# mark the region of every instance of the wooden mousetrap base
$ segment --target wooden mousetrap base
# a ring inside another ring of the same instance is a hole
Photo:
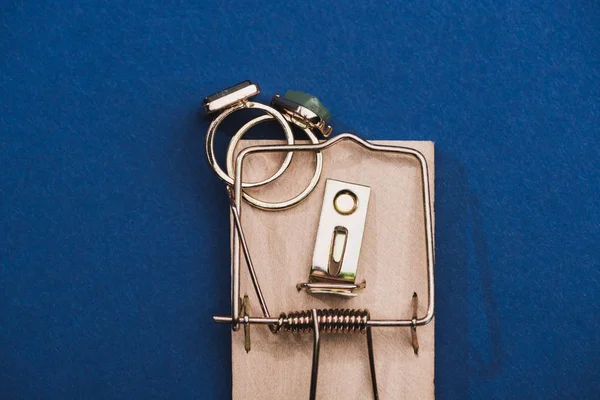
[[[411,301],[414,291],[419,295],[419,316],[425,315],[427,307],[427,276],[421,183],[419,163],[409,156],[371,152],[354,143],[344,141],[323,152],[323,174],[316,188],[307,199],[292,209],[274,212],[259,210],[244,203],[242,207],[242,222],[261,286],[272,317],[278,317],[281,312],[327,308],[369,309],[372,319],[395,318],[412,318]],[[368,286],[353,299],[330,295],[312,295],[305,291],[298,292],[295,285],[308,279],[322,204],[325,182],[329,178],[369,186],[371,193],[356,281],[366,280]],[[253,325],[251,329],[251,351],[247,354],[244,348],[243,329],[232,333],[232,400],[261,399],[305,399],[309,397],[313,343],[313,333],[293,333],[283,332],[273,335],[266,326]],[[428,325],[418,328],[419,354],[415,355],[411,343],[410,328],[373,328],[374,355],[380,399],[434,399],[434,320]],[[321,343],[317,399],[371,399],[372,393],[366,338],[365,334],[334,334],[322,333]],[[295,153],[289,170],[271,184],[254,189],[247,192],[263,200],[283,200],[294,196],[306,187],[314,171],[315,153]],[[244,167],[244,181],[257,181],[271,175],[281,164],[283,156],[261,153],[248,158]],[[433,200],[434,147],[432,142],[372,141],[378,144],[408,146],[421,151],[427,159]],[[263,316],[243,258],[240,265],[241,296],[247,293],[250,300],[250,315]],[[255,140],[242,140],[239,148],[270,142]]]

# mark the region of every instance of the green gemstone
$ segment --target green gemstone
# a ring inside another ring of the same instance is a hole
[[[331,117],[329,110],[324,106],[318,98],[309,94],[299,91],[292,90],[288,90],[283,97],[285,99],[291,101],[300,105],[312,111],[322,119],[327,122]]]

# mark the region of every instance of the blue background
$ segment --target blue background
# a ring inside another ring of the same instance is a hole
[[[353,131],[369,139],[415,139],[436,141],[437,324],[436,391],[439,399],[524,398],[600,398],[600,274],[599,270],[600,206],[597,198],[600,186],[600,6],[597,1],[511,1],[317,2],[77,1],[4,2],[0,7],[0,166],[0,397],[4,399],[229,398],[231,381],[228,328],[211,323],[211,315],[229,311],[228,230],[225,190],[204,161],[203,138],[208,121],[197,113],[203,96],[249,78],[263,86],[262,102],[289,88],[317,94],[331,110],[336,131]]]

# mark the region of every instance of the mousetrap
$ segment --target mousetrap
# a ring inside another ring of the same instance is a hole
[[[232,399],[357,399],[434,398],[434,323],[433,142],[366,141],[351,133],[334,134],[327,122],[328,112],[316,98],[300,92],[289,92],[283,96],[275,95],[270,106],[250,101],[260,90],[257,84],[246,81],[206,98],[203,106],[214,118],[207,133],[206,148],[209,163],[225,183],[230,199],[231,242],[231,315],[214,316],[214,322],[232,325]],[[230,113],[247,108],[257,108],[266,113],[247,122],[233,137],[228,148],[226,172],[216,162],[212,144],[219,125]],[[241,139],[249,129],[271,120],[278,122],[285,134],[286,142]],[[309,140],[297,140],[295,136],[303,135]]]

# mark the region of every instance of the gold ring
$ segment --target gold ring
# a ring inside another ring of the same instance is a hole
[[[244,191],[242,193],[243,198],[252,205],[263,210],[280,210],[290,208],[296,205],[305,199],[314,189],[318,183],[322,172],[322,168],[323,164],[321,151],[315,151],[316,161],[315,171],[311,180],[306,188],[299,194],[291,199],[279,202],[268,202],[257,199],[251,196]],[[227,155],[227,172],[230,176],[234,176],[234,171],[233,154],[241,137],[245,134],[247,130],[258,124],[272,119],[272,115],[264,115],[255,118],[247,123],[236,132],[229,144]],[[303,128],[303,130],[313,144],[318,144],[319,140],[309,128]]]
[[[225,110],[212,121],[207,132],[205,145],[208,162],[220,178],[228,184],[232,186],[234,181],[231,175],[226,174],[217,163],[214,148],[214,138],[217,128],[224,119],[231,114],[239,110],[246,108],[253,108],[262,110],[267,113],[268,119],[274,119],[278,121],[283,128],[288,144],[294,144],[294,137],[289,124],[282,114],[273,108],[259,103],[247,101],[238,104]],[[242,182],[242,188],[248,188],[261,186],[271,182],[281,176],[289,166],[292,158],[293,152],[287,153],[283,163],[277,172],[270,177],[259,182]],[[235,134],[241,136],[245,131],[240,135],[241,129]]]

